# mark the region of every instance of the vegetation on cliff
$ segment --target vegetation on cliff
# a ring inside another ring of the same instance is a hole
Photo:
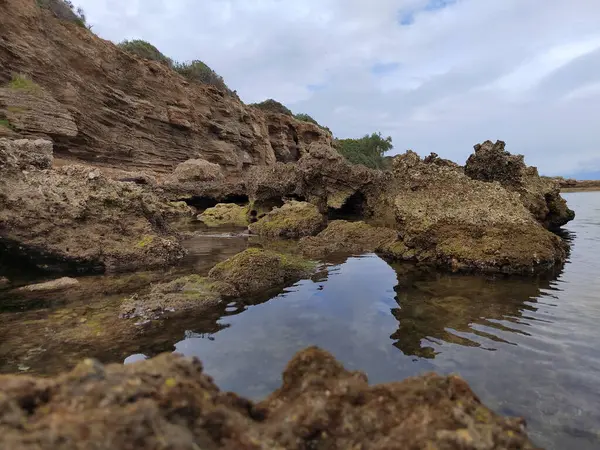
[[[364,136],[358,139],[337,139],[335,143],[337,149],[348,161],[354,164],[360,164],[373,169],[383,169],[386,165],[384,157],[385,153],[393,149],[392,140],[389,136],[385,138],[379,133],[372,133],[374,134]]]

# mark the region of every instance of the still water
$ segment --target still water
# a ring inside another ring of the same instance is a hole
[[[248,303],[231,303],[207,315],[167,321],[143,333],[101,335],[112,319],[103,322],[101,317],[114,317],[114,309],[125,292],[134,291],[156,279],[179,276],[178,270],[106,282],[90,294],[91,286],[99,286],[95,278],[83,279],[78,299],[40,298],[35,306],[6,308],[0,315],[0,372],[52,373],[69,367],[83,355],[92,355],[106,362],[139,360],[167,350],[200,357],[207,371],[220,387],[258,400],[279,386],[282,369],[296,351],[315,344],[333,353],[347,368],[366,371],[372,383],[394,381],[429,371],[460,374],[488,406],[503,414],[525,416],[531,437],[537,445],[550,449],[600,449],[600,234],[600,191],[564,195],[578,217],[568,225],[565,235],[572,247],[568,263],[554,274],[533,278],[453,275],[418,271],[411,265],[389,265],[375,255],[363,255],[327,265],[318,277],[301,281],[274,298]],[[193,241],[186,269],[200,272],[246,247],[245,238],[200,236]],[[54,341],[58,327],[74,326]],[[59,325],[48,324],[58,316]]]

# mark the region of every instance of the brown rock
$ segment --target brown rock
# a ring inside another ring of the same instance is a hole
[[[44,7],[40,8],[35,0],[4,0],[0,19],[0,87],[15,74],[27,74],[45,95],[38,97],[3,90],[1,98],[10,100],[10,105],[0,99],[0,117],[11,114],[6,108],[18,108],[11,117],[21,135],[59,136],[55,150],[57,157],[80,160],[104,166],[168,173],[178,164],[200,157],[222,166],[225,173],[236,172],[254,165],[270,165],[278,161],[297,160],[313,142],[331,145],[331,136],[320,128],[293,118],[270,114],[243,104],[236,96],[209,85],[190,82],[164,64],[145,60],[126,52],[75,23],[73,17],[59,0],[43,0]]]
[[[0,289],[2,289],[10,285],[10,281],[8,278],[4,277],[0,277]]]
[[[275,238],[284,238],[291,239],[314,235],[320,232],[326,225],[326,217],[320,213],[317,207],[309,203],[296,201],[292,201],[285,204],[280,208],[275,208],[258,221],[250,225],[250,231],[262,237]]]
[[[202,159],[192,159],[178,165],[173,173],[173,177],[178,181],[182,183],[190,182],[194,182],[217,181],[222,179],[223,177],[220,166]]]
[[[63,278],[41,283],[24,286],[15,290],[18,292],[49,292],[68,289],[79,285],[79,281],[76,279],[67,277],[63,277]]]
[[[129,270],[173,263],[183,256],[184,251],[176,237],[165,223],[165,217],[181,210],[160,200],[154,194],[135,184],[116,182],[107,178],[98,171],[81,166],[67,166],[52,170],[38,170],[31,166],[32,162],[45,167],[48,160],[46,140],[27,143],[20,141],[0,141],[0,158],[11,162],[0,167],[0,246],[10,253],[28,258],[40,268],[59,271],[76,269],[80,271]],[[21,171],[23,165],[30,165],[33,170]]]
[[[303,255],[310,257],[323,257],[333,253],[361,254],[374,251],[381,246],[389,242],[393,242],[397,239],[398,235],[397,231],[387,228],[371,226],[363,222],[351,222],[340,220],[330,222],[329,226],[317,236],[304,238],[300,243],[300,248]]]
[[[250,248],[217,265],[209,272],[209,279],[232,285],[240,295],[249,295],[258,294],[273,288],[280,287],[293,283],[312,274],[316,267],[316,263],[295,256],[280,254],[272,251]]]
[[[495,143],[487,141],[482,144],[475,145],[475,153],[470,156],[465,167],[465,174],[474,179],[489,182],[497,181],[507,189],[518,193],[523,203],[532,213],[538,221],[548,228],[554,229],[563,226],[575,217],[574,212],[568,208],[566,202],[560,195],[560,185],[548,177],[540,177],[536,168],[525,166],[524,155],[512,155],[505,150],[505,144],[502,140]]]
[[[18,169],[22,170],[35,169],[48,169],[52,167],[53,157],[53,146],[51,141],[39,139],[35,140],[22,139],[16,140],[0,138],[0,170],[5,169]]]
[[[388,214],[389,209],[394,211],[402,242],[383,248],[383,253],[394,256],[399,259],[426,261],[449,267],[455,270],[470,270],[512,272],[527,272],[546,269],[565,260],[566,256],[566,244],[558,237],[541,226],[524,206],[518,194],[506,189],[498,183],[489,183],[471,179],[461,171],[454,168],[422,163],[416,154],[407,153],[396,158],[394,164],[395,177],[387,195],[379,206],[382,215]]]
[[[298,450],[311,448],[344,449],[424,449],[428,448],[478,450],[533,449],[525,433],[523,420],[498,416],[483,405],[463,380],[455,376],[445,377],[429,374],[383,385],[369,386],[365,374],[347,371],[329,354],[316,348],[309,348],[295,356],[283,373],[283,385],[261,404],[255,404],[234,394],[220,392],[197,360],[169,354],[133,364],[104,366],[93,360],[86,360],[69,373],[49,379],[20,376],[0,376],[0,443],[3,448],[47,450],[59,447],[65,450],[88,449],[199,449]]]

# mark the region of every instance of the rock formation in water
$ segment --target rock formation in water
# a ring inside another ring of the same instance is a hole
[[[174,263],[185,254],[175,234],[171,233],[166,220],[168,216],[185,214],[186,210],[163,201],[153,194],[135,185],[116,182],[107,178],[97,170],[83,166],[65,166],[55,170],[49,170],[52,163],[52,142],[44,140],[11,140],[0,138],[0,251],[8,252],[44,270],[69,271],[76,272],[113,270],[118,271],[160,266]]]
[[[528,273],[565,261],[565,243],[545,229],[557,228],[574,217],[559,193],[558,184],[538,176],[536,169],[525,165],[522,157],[508,154],[502,142],[479,144],[464,168],[433,153],[422,161],[413,151],[394,158],[391,170],[379,171],[348,163],[333,147],[331,134],[314,124],[298,121],[288,114],[243,104],[235,95],[215,87],[187,81],[164,64],[135,57],[77,25],[60,19],[32,0],[5,0],[0,25],[0,132],[9,137],[4,146],[14,147],[17,137],[43,137],[54,142],[55,169],[50,170],[50,161],[30,161],[22,153],[2,181],[0,200],[8,206],[0,214],[1,245],[33,260],[36,265],[60,268],[66,265],[123,270],[175,262],[183,252],[164,220],[168,213],[185,209],[167,202],[183,200],[202,209],[221,203],[245,204],[250,220],[266,216],[253,226],[258,234],[290,238],[318,234],[330,219],[360,220],[395,231],[397,239],[374,247],[390,258],[413,261],[461,270],[475,270]],[[310,203],[310,219],[280,224],[280,216],[294,209],[287,200]],[[65,167],[66,162],[75,160],[92,167]],[[42,184],[49,186],[42,197],[32,195]],[[229,216],[210,212],[203,219]],[[23,202],[23,214],[17,214],[16,202]],[[239,213],[235,223],[245,222]],[[37,169],[21,171],[32,165]]]
[[[526,435],[523,419],[501,417],[484,406],[463,380],[455,376],[444,377],[428,374],[389,384],[370,386],[364,373],[347,371],[329,354],[317,348],[310,348],[296,355],[284,370],[282,386],[261,403],[254,403],[231,393],[223,393],[205,373],[199,360],[168,354],[130,365],[103,365],[93,360],[83,361],[71,372],[49,379],[20,376],[0,376],[0,443],[3,448],[28,450],[73,449],[206,449],[288,450],[301,449],[462,449],[467,450],[534,449]]]
[[[121,303],[121,318],[130,319],[155,320],[169,313],[179,313],[192,310],[197,311],[209,309],[227,298],[245,298],[261,294],[276,288],[282,288],[310,275],[315,271],[316,263],[302,258],[254,248],[250,248],[212,267],[207,277],[193,275],[182,277],[167,283],[156,283],[145,296],[136,294]]]
[[[551,179],[539,176],[537,168],[526,166],[523,155],[512,155],[505,150],[505,143],[499,140],[494,144],[490,140],[475,146],[475,152],[468,159],[465,166],[465,173],[471,178],[487,182],[498,182],[507,189],[518,193],[525,206],[529,209],[536,219],[546,227],[551,229],[559,228],[575,218],[574,212],[568,208],[566,202],[560,195],[560,185]]]

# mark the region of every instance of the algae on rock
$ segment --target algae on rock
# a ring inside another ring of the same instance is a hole
[[[331,221],[327,228],[316,236],[312,237],[306,237],[300,241],[300,248],[303,255],[311,257],[324,257],[330,254],[338,253],[357,254],[374,251],[381,246],[397,239],[398,235],[397,231],[388,228],[372,226],[363,222],[352,222],[341,220]]]
[[[226,225],[247,226],[249,222],[249,207],[231,203],[229,204],[221,203],[213,207],[207,209],[198,216],[198,219],[208,226],[211,227]]]
[[[263,237],[274,238],[282,238],[291,239],[314,235],[320,232],[326,225],[326,219],[324,215],[320,213],[316,206],[305,202],[291,201],[278,208],[273,209],[258,221],[250,225],[250,231]]]
[[[258,294],[275,287],[282,287],[297,281],[312,274],[316,268],[316,263],[295,256],[280,254],[272,251],[250,248],[229,259],[216,265],[209,273],[209,279],[233,285],[240,295],[249,295]]]
[[[525,433],[524,420],[499,416],[483,405],[464,380],[456,376],[423,375],[392,383],[370,386],[364,373],[347,371],[331,354],[314,347],[300,352],[289,362],[283,374],[283,385],[259,404],[230,393],[221,392],[208,375],[198,359],[167,353],[148,360],[126,365],[118,364],[104,366],[95,360],[84,360],[70,372],[53,378],[38,378],[22,376],[0,376],[0,446],[7,449],[48,450],[58,448],[77,450],[81,449],[116,450],[136,448],[151,450],[166,449],[194,449],[301,450],[316,448],[335,450],[358,449],[405,449],[530,450],[534,448]]]

